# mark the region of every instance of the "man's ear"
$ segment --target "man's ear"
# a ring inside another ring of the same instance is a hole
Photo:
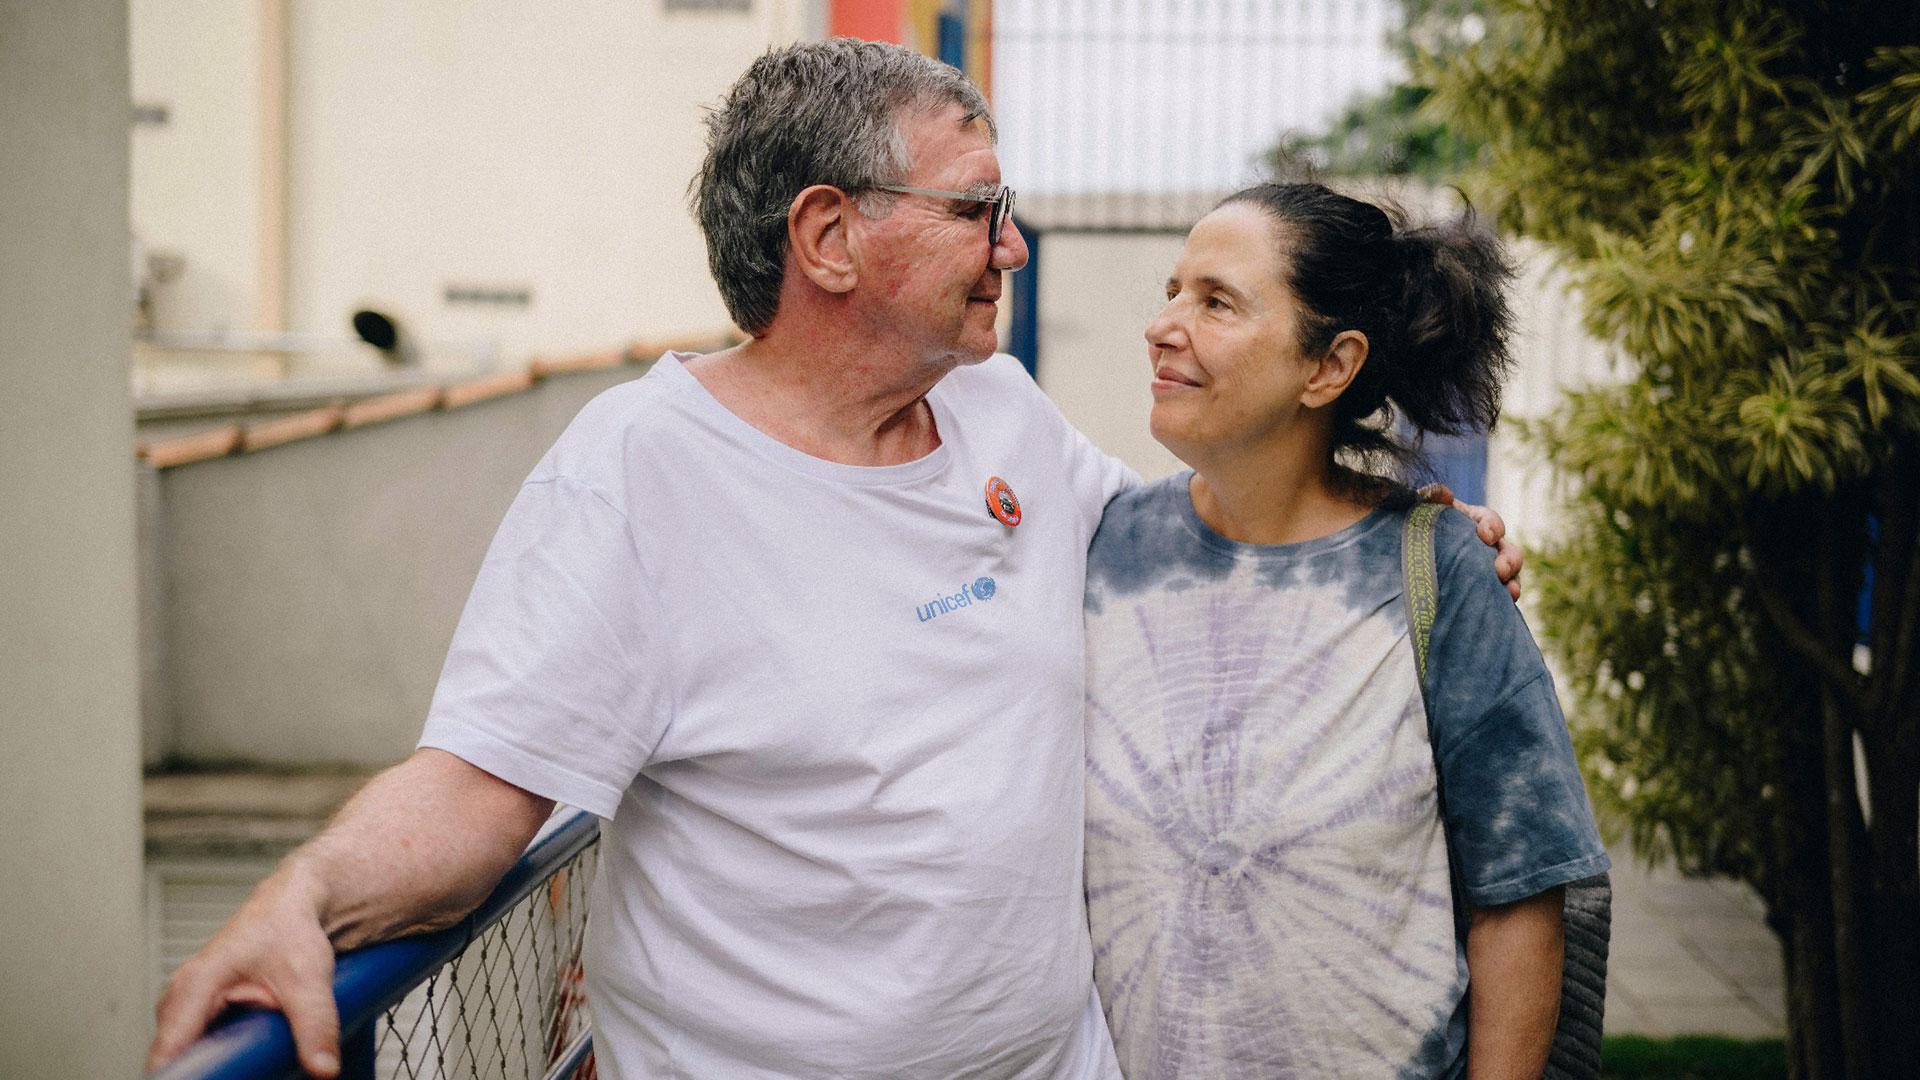
[[[1301,403],[1310,408],[1322,407],[1332,403],[1344,392],[1358,374],[1366,361],[1369,349],[1368,338],[1359,331],[1348,330],[1338,333],[1318,362],[1303,389],[1300,399]]]
[[[829,185],[814,185],[803,190],[793,200],[788,212],[789,256],[794,266],[819,288],[834,293],[847,293],[855,287],[857,277],[848,236],[849,216],[854,210],[852,197],[840,189]]]

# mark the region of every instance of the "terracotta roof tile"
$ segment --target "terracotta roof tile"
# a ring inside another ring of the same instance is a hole
[[[444,388],[434,385],[399,391],[351,403],[346,406],[341,427],[350,430],[428,411],[440,405],[445,393]]]
[[[450,385],[445,388],[442,404],[442,409],[453,410],[484,401],[524,391],[534,384],[534,376],[531,368],[524,368],[474,380]]]
[[[234,452],[240,445],[242,434],[239,424],[228,424],[219,428],[205,432],[142,443],[137,448],[138,455],[158,470],[225,456]]]
[[[248,425],[244,429],[241,442],[241,451],[249,453],[329,433],[341,425],[345,412],[344,404],[336,403],[282,418]]]
[[[555,374],[571,372],[601,370],[617,367],[629,359],[625,350],[607,350],[598,352],[548,358],[535,358],[530,365],[530,370],[534,378],[545,378]]]

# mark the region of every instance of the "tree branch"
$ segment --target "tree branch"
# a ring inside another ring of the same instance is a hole
[[[1776,587],[1761,574],[1752,579],[1761,604],[1788,645],[1810,663],[1829,685],[1856,711],[1862,711],[1865,701],[1862,679],[1852,667],[1833,654],[1819,638],[1800,621]]]

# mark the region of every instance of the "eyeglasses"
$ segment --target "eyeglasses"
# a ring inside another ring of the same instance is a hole
[[[988,237],[990,244],[999,244],[1005,224],[1011,216],[1015,198],[1014,190],[1002,184],[990,195],[896,185],[873,185],[872,190],[920,195],[990,205]]]

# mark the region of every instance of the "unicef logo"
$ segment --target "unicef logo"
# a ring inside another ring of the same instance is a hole
[[[941,594],[916,608],[917,621],[927,622],[944,615],[967,609],[992,598],[998,589],[993,577],[983,576],[977,578],[970,584],[963,583],[959,590],[951,594]]]

